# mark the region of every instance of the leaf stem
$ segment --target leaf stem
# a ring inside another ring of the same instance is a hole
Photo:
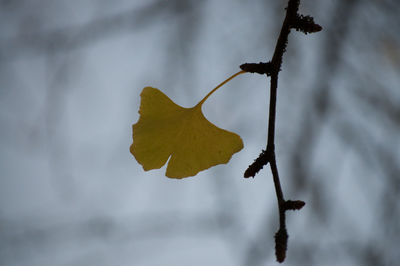
[[[208,98],[212,94],[218,89],[231,80],[237,76],[241,74],[242,74],[247,72],[243,70],[234,74],[222,82],[207,94],[196,106],[202,105]]]

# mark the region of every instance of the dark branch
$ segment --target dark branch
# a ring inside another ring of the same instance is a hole
[[[276,257],[278,262],[284,262],[286,255],[288,236],[285,221],[285,215],[287,210],[299,210],[306,204],[302,201],[297,200],[295,201],[290,200],[285,201],[280,182],[275,153],[275,129],[278,76],[281,69],[283,54],[285,53],[288,41],[288,37],[291,29],[304,32],[305,34],[319,31],[323,28],[314,22],[313,17],[300,15],[299,16],[298,11],[300,0],[289,0],[284,21],[276,44],[273,56],[271,61],[267,63],[245,63],[239,67],[246,72],[264,74],[271,77],[270,86],[270,96],[267,145],[266,150],[263,150],[259,156],[248,168],[244,174],[244,178],[252,177],[266,165],[269,163],[272,174],[278,203],[280,227],[275,236],[275,249]]]

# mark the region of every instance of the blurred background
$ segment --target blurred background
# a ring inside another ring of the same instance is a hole
[[[178,104],[190,108],[220,82],[237,71],[241,63],[267,61],[271,58],[284,16],[285,1],[259,0],[248,1],[142,0],[20,1],[0,0],[0,265],[62,265],[146,265],[276,265],[274,253],[274,234],[278,228],[277,203],[270,170],[266,167],[253,179],[243,179],[243,172],[266,146],[269,93],[269,80],[258,74],[244,74],[231,81],[211,97],[202,108],[206,117],[217,126],[238,133],[246,146],[225,165],[219,165],[190,178],[178,180],[165,178],[165,168],[145,172],[129,152],[132,124],[137,122],[141,89],[147,85],[159,88]],[[289,244],[285,265],[398,265],[400,240],[400,131],[400,1],[391,0],[358,1],[354,0],[309,0],[301,2],[300,13],[311,16],[324,28],[320,33],[306,35],[292,30],[279,79],[277,109],[276,146],[278,167],[286,199],[303,200],[308,204],[300,211],[287,213]]]

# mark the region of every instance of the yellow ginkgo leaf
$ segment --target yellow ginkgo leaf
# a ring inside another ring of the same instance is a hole
[[[223,164],[228,162],[233,154],[239,151],[243,148],[243,143],[239,135],[217,127],[206,119],[203,114],[201,108],[205,100],[217,89],[225,83],[222,84],[209,93],[206,97],[195,106],[191,108],[184,108],[176,104],[158,89],[150,87],[145,87],[141,94],[141,103],[139,112],[140,116],[139,121],[133,125],[133,143],[130,148],[131,153],[142,166],[145,171],[160,168],[169,160],[166,172],[166,176],[172,178],[182,178],[196,175],[198,172],[219,164]]]

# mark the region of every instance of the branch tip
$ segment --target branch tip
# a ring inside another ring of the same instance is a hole
[[[267,76],[271,76],[271,73],[273,68],[271,63],[269,62],[265,63],[262,62],[258,63],[245,63],[239,66],[244,71],[251,73],[266,74]]]
[[[262,150],[262,151],[258,157],[247,169],[244,174],[244,178],[254,177],[263,167],[269,163],[270,159],[270,153],[267,148],[267,150]]]
[[[313,17],[309,16],[299,15],[297,14],[295,18],[293,20],[291,24],[291,28],[295,29],[296,31],[300,31],[306,34],[318,32],[322,30],[322,28],[320,25],[315,23]]]
[[[299,210],[305,206],[305,202],[300,200],[294,200],[296,201],[288,200],[284,202],[284,210]]]
[[[287,247],[288,237],[288,236],[287,232],[285,228],[280,228],[275,235],[275,252],[276,258],[279,263],[281,263],[285,260]]]

